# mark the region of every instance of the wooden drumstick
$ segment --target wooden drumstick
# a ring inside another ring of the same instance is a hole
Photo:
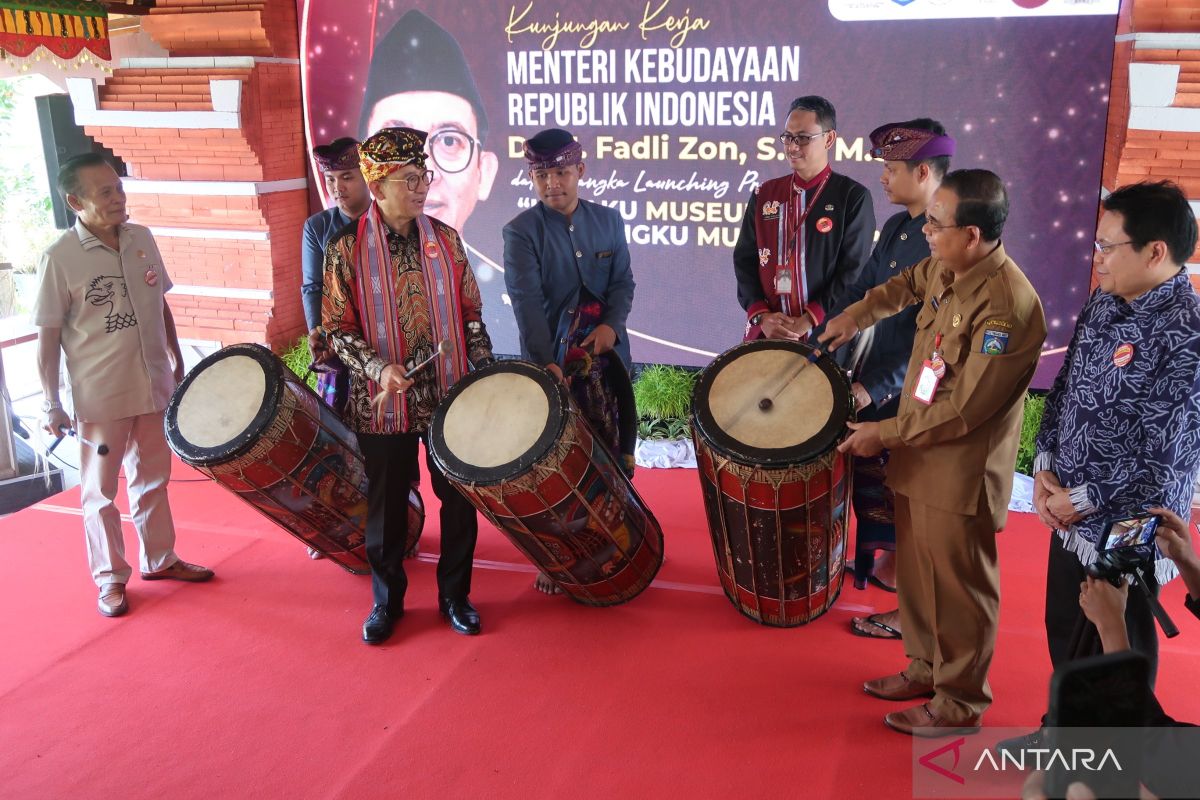
[[[780,383],[774,391],[754,404],[745,406],[735,415],[725,423],[725,427],[729,429],[736,425],[751,408],[755,408],[764,413],[769,412],[773,407],[774,401],[799,375],[810,363],[814,363],[823,353],[819,350],[814,350],[801,361],[799,365]]]
[[[822,355],[821,351],[816,349],[801,361],[799,366],[787,377],[783,381],[774,392],[760,400],[756,406],[763,411],[769,411],[773,406],[774,401],[786,388],[810,363],[814,363]]]
[[[434,361],[440,356],[449,353],[452,346],[449,340],[443,339],[438,345],[435,352],[432,355],[409,370],[404,375],[404,379],[411,379],[416,373],[424,368]]]
[[[414,375],[430,364],[440,356],[449,352],[452,346],[448,340],[442,340],[432,355],[404,373],[404,380],[411,380]],[[390,392],[386,390],[380,390],[371,401],[375,410],[377,423],[381,425],[385,414],[384,405]]]

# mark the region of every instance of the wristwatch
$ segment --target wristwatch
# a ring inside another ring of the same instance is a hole
[[[42,404],[42,409],[43,413],[48,413],[53,410],[62,409],[61,402],[57,400],[45,399]]]
[[[766,312],[758,312],[749,318],[749,322],[751,326],[758,326]]]

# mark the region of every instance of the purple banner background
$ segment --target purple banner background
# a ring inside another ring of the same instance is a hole
[[[498,352],[517,352],[515,321],[502,303],[503,277],[485,262],[502,263],[501,227],[534,197],[529,185],[519,185],[524,162],[509,153],[509,137],[529,135],[545,125],[509,125],[509,95],[527,92],[628,92],[629,125],[567,125],[587,149],[589,178],[616,174],[631,183],[643,169],[647,179],[706,177],[730,182],[725,195],[685,190],[634,193],[631,187],[581,195],[598,201],[621,201],[624,212],[638,206],[629,227],[671,225],[667,238],[688,236],[686,245],[630,243],[637,293],[629,324],[635,361],[696,365],[740,341],[744,316],[737,304],[731,258],[738,222],[666,222],[647,220],[646,201],[710,201],[732,216],[749,194],[738,188],[752,169],[760,181],[786,172],[785,162],[756,160],[757,141],[780,132],[792,97],[812,93],[827,96],[838,109],[839,134],[851,146],[881,123],[924,115],[939,119],[959,141],[954,167],[987,167],[1004,177],[1012,198],[1004,245],[1040,291],[1049,325],[1047,352],[1033,385],[1045,388],[1052,379],[1088,291],[1107,111],[1116,17],[1098,16],[895,22],[841,22],[830,16],[825,3],[770,0],[739,7],[703,0],[670,0],[656,20],[671,14],[709,21],[707,29],[688,32],[682,48],[800,47],[799,80],[779,82],[553,86],[509,85],[508,52],[541,52],[543,35],[505,33],[511,13],[519,16],[529,0],[467,6],[405,0],[299,0],[309,140],[321,143],[356,133],[369,65],[370,47],[409,8],[421,9],[455,36],[465,52],[490,120],[485,149],[495,153],[500,165],[489,198],[478,204],[461,232],[474,251],[491,332]],[[633,124],[634,92],[730,91],[770,92],[775,122],[737,127],[639,127]],[[537,1],[524,21],[606,20],[630,22],[628,31],[600,34],[591,50],[615,50],[619,73],[623,72],[624,51],[670,47],[671,31],[638,31],[647,3],[622,0],[599,3]],[[598,134],[633,143],[642,135],[668,133],[676,154],[680,135],[737,143],[747,161],[597,160],[594,149]],[[872,189],[878,226],[899,208],[888,204],[879,187],[880,163],[851,157],[834,160],[834,167]],[[563,33],[554,50],[579,50],[583,34]],[[719,244],[697,244],[702,228]]]

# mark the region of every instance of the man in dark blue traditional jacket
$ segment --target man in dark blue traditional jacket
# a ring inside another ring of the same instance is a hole
[[[347,370],[325,345],[324,337],[320,335],[324,254],[327,245],[343,227],[358,219],[370,205],[371,197],[359,167],[358,141],[347,137],[314,148],[312,154],[323,179],[328,194],[335,205],[309,217],[303,228],[302,251],[302,302],[308,332],[310,350],[316,362],[321,365],[318,377],[318,393],[334,409],[340,413],[346,401],[348,386]]]
[[[615,462],[632,476],[637,422],[629,376],[630,352],[626,321],[632,307],[635,287],[623,220],[615,210],[580,198],[577,189],[585,170],[580,143],[566,130],[549,128],[523,143],[529,174],[541,202],[518,215],[504,227],[504,278],[518,325],[522,357],[545,367],[567,384],[576,402]],[[558,589],[546,575],[540,575],[535,585],[544,593],[557,593]]]
[[[925,212],[949,167],[956,144],[938,121],[924,118],[882,125],[870,134],[873,157],[884,160],[881,183],[888,200],[905,208],[886,221],[871,256],[843,302],[846,306],[863,298],[869,290],[930,256],[930,248],[922,229],[926,221]],[[852,390],[859,420],[882,421],[896,416],[913,344],[918,307],[914,306],[881,321],[860,336]],[[888,453],[885,449],[879,456],[855,458],[853,503],[857,522],[854,585],[861,590],[870,582],[887,591],[895,591],[895,528],[893,492],[884,484]],[[860,636],[900,639],[900,625],[898,609],[851,619],[851,631]],[[876,551],[888,553],[876,563]]]

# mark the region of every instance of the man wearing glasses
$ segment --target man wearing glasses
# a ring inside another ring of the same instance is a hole
[[[1050,537],[1045,620],[1050,658],[1055,669],[1075,658],[1099,654],[1103,648],[1096,627],[1087,620],[1079,604],[1081,584],[1086,584],[1085,566],[1095,562],[1101,538],[1113,520],[1142,515],[1148,507],[1163,506],[1186,518],[1200,464],[1200,305],[1184,266],[1197,244],[1197,225],[1187,198],[1174,183],[1162,182],[1127,185],[1105,198],[1095,244],[1094,265],[1099,284],[1080,313],[1070,345],[1047,400],[1036,446],[1034,503],[1040,518],[1056,533]],[[1131,648],[1149,658],[1153,683],[1159,643],[1150,605],[1140,591],[1129,591],[1124,616]],[[1155,574],[1159,586],[1179,574],[1175,563],[1155,549]],[[1000,744],[1010,750],[1042,746],[1041,730]]]
[[[779,138],[793,173],[764,182],[749,198],[733,257],[740,304],[747,313],[746,341],[762,338],[800,341],[824,321],[825,313],[844,295],[870,254],[875,231],[875,221],[870,194],[863,185],[830,169],[829,152],[836,140],[836,112],[830,101],[818,96],[803,96],[791,103],[784,133]]]
[[[407,582],[403,561],[407,531],[409,487],[418,475],[417,450],[437,403],[470,366],[480,367],[492,361],[491,343],[482,319],[481,298],[457,231],[423,213],[433,173],[426,169],[426,133],[408,128],[384,128],[360,146],[360,163],[374,202],[357,222],[343,229],[326,250],[322,318],[329,345],[350,371],[350,389],[343,420],[356,432],[369,480],[366,549],[372,572],[373,609],[364,624],[362,637],[369,645],[385,642],[403,612]],[[427,466],[434,491],[440,501],[441,551],[437,572],[440,611],[457,633],[474,634],[480,631],[479,615],[469,601],[472,559],[477,535],[477,512],[428,459]],[[442,341],[451,345],[430,367],[408,374],[438,351]]]
[[[461,47],[451,34],[419,10],[407,11],[373,49],[359,125],[360,139],[386,127],[408,127],[428,132],[428,165],[433,175],[424,212],[462,233],[477,203],[488,198],[499,167],[496,153],[483,149],[488,133],[488,116]],[[486,321],[503,340],[495,342],[503,353],[517,353],[517,343],[510,333],[511,321],[503,302],[504,285],[499,273],[481,253],[466,245],[489,315]]]
[[[999,582],[996,537],[1006,518],[1022,421],[1024,394],[1037,366],[1046,329],[1041,303],[1029,280],[1007,255],[1000,240],[1008,212],[1008,196],[1000,178],[987,170],[960,170],[947,174],[926,211],[924,231],[932,255],[879,285],[830,321],[818,340],[835,350],[866,328],[909,307],[918,306],[915,338],[896,417],[848,424],[852,432],[838,450],[869,458],[890,450],[887,484],[895,494],[897,585],[904,646],[909,663],[905,671],[863,683],[866,693],[891,702],[931,697],[927,702],[885,715],[885,724],[899,732],[923,737],[975,733],[992,698],[987,676],[994,650],[999,606]]]

